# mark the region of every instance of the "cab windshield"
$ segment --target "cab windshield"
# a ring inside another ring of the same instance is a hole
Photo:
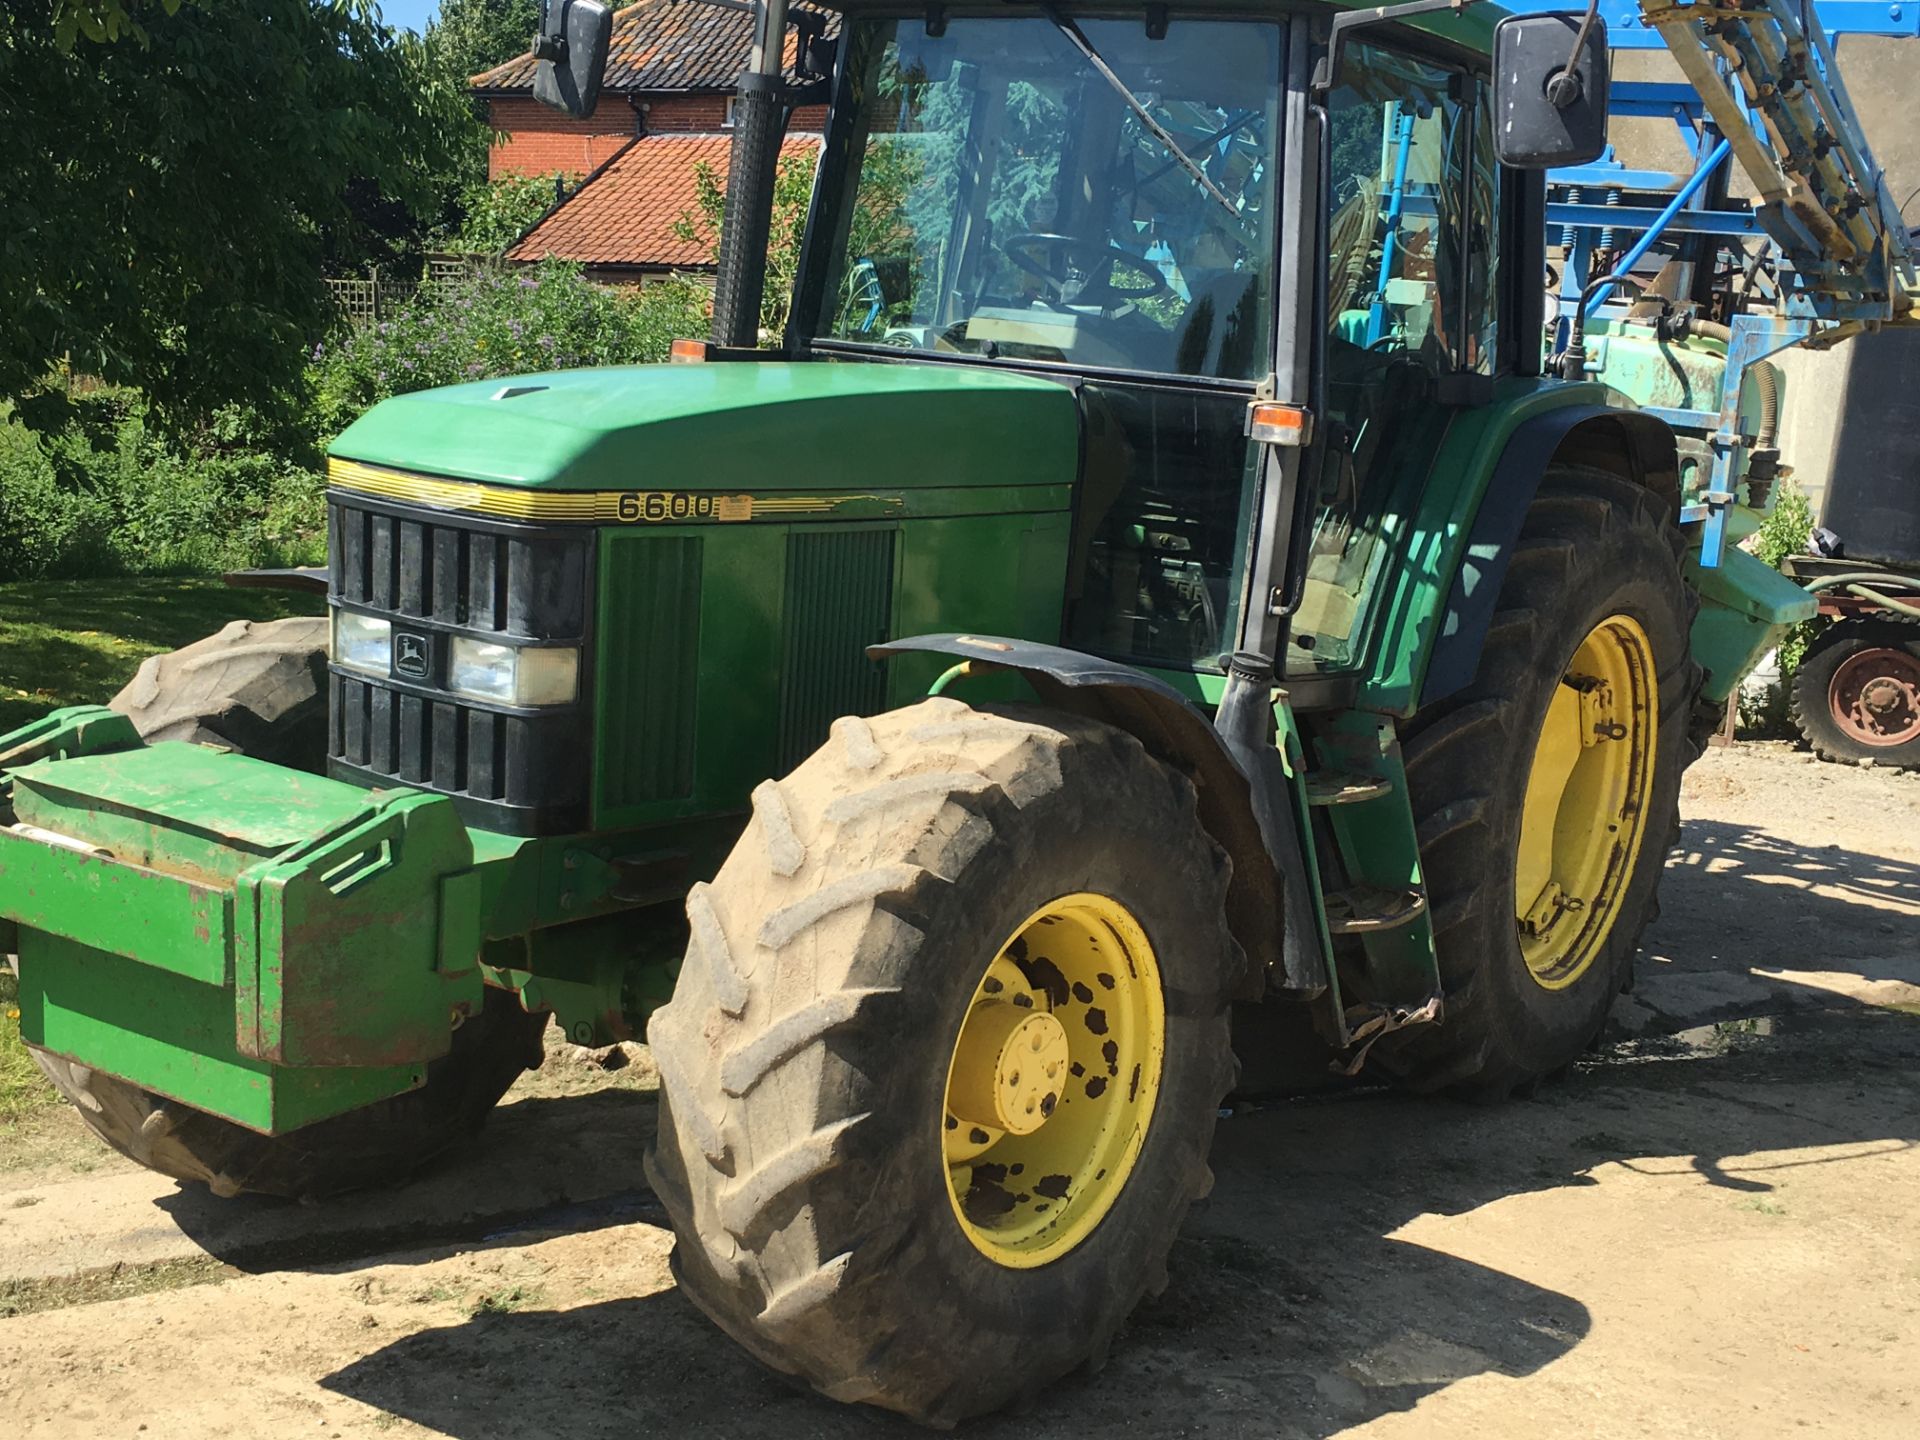
[[[1280,102],[1280,36],[1270,23],[1177,19],[1155,40],[1140,20],[1080,20],[1077,31],[1120,82],[1104,76],[1072,36],[1045,18],[955,17],[937,37],[920,18],[857,22],[850,40],[854,157],[822,212],[833,217],[832,259],[815,336],[858,344],[1105,369],[1253,381],[1269,371],[1271,279],[1275,247],[1274,157]]]

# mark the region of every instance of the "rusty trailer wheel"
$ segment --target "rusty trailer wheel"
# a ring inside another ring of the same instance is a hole
[[[1825,760],[1920,770],[1920,625],[1889,618],[1866,617],[1841,620],[1820,633],[1802,661],[1793,681],[1793,719],[1810,747]]]

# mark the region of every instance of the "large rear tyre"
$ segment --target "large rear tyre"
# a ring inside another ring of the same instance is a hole
[[[1821,760],[1920,770],[1920,625],[1881,616],[1842,619],[1823,630],[1811,644],[1793,678],[1791,708],[1793,723]]]
[[[662,1075],[662,1117],[647,1171],[676,1228],[675,1273],[684,1291],[756,1357],[826,1394],[945,1426],[1029,1396],[1080,1364],[1099,1360],[1141,1295],[1164,1284],[1166,1257],[1188,1206],[1211,1186],[1206,1157],[1220,1100],[1234,1080],[1227,1011],[1243,959],[1223,920],[1228,861],[1199,824],[1192,787],[1120,730],[1039,709],[981,709],[939,698],[873,720],[841,719],[830,742],[786,779],[755,791],[753,821],[714,882],[689,896],[691,945],[672,1003],[653,1016],[648,1037]]]
[[[1688,727],[1701,675],[1689,652],[1689,633],[1697,601],[1681,576],[1684,542],[1662,497],[1607,471],[1555,465],[1525,518],[1473,685],[1413,719],[1403,740],[1445,1000],[1443,1023],[1387,1037],[1373,1051],[1379,1065],[1411,1087],[1493,1100],[1563,1069],[1596,1040],[1614,998],[1630,981],[1638,938],[1657,913],[1657,883],[1678,830],[1678,788],[1690,751]]]
[[[546,1014],[527,1015],[511,993],[488,990],[482,1010],[454,1033],[451,1053],[430,1064],[423,1087],[278,1137],[269,1137],[48,1052],[32,1051],[33,1059],[91,1129],[118,1152],[152,1170],[184,1182],[199,1182],[223,1198],[249,1192],[310,1200],[393,1182],[413,1174],[477,1132],[500,1098],[523,1071],[540,1063]]]
[[[327,619],[319,617],[294,617],[271,622],[236,620],[215,634],[176,651],[148,658],[131,680],[108,704],[130,717],[144,739],[221,745],[276,764],[315,773],[324,770],[327,729]]]
[[[541,1063],[546,1013],[527,1015],[514,995],[489,990],[483,1008],[454,1034],[449,1054],[431,1063],[421,1088],[276,1138],[263,1135],[49,1052],[32,1051],[35,1062],[93,1130],[114,1149],[150,1169],[182,1181],[203,1183],[220,1196],[252,1193],[314,1199],[405,1178],[473,1135],[518,1075]],[[144,739],[216,744],[293,768],[316,771],[324,767],[327,628],[323,619],[299,618],[268,622],[236,621],[215,635],[175,652],[151,658],[110,704],[132,718]]]

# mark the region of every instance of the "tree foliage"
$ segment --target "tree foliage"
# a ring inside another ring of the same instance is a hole
[[[449,73],[463,82],[490,68],[529,51],[539,23],[540,0],[441,0],[437,17],[427,28],[427,43],[445,63]]]
[[[776,171],[760,322],[761,331],[774,337],[783,333],[792,305],[802,243],[815,183],[818,153],[811,148],[782,155]],[[911,237],[906,200],[924,172],[924,158],[902,147],[879,147],[868,152],[850,226],[848,246],[855,255],[886,254],[906,245]],[[725,185],[712,165],[700,161],[695,168],[695,211],[683,213],[673,224],[674,234],[685,241],[704,244],[716,264],[726,201]]]
[[[126,37],[145,45],[147,33],[136,16],[143,7],[142,0],[53,0],[52,15],[56,43],[64,50],[70,50],[81,37],[100,43],[110,43]],[[158,7],[170,16],[179,9],[183,0],[158,0]]]
[[[508,174],[468,186],[462,194],[463,221],[458,231],[449,239],[447,249],[469,254],[500,255],[513,245],[556,203],[558,187],[578,178],[557,173],[546,175]]]
[[[760,330],[778,336],[784,329],[790,307],[816,166],[816,154],[810,150],[782,155],[776,170],[764,285],[761,303]],[[724,185],[713,165],[702,160],[695,165],[695,211],[681,214],[673,224],[674,234],[684,241],[704,244],[717,264],[726,199]]]
[[[455,139],[453,167],[440,177],[441,205],[436,233],[453,237],[452,249],[469,248],[463,231],[472,223],[476,210],[489,234],[499,229],[496,218],[504,197],[488,194],[488,151],[495,138],[484,119],[485,106],[470,95],[471,78],[530,49],[539,22],[540,0],[442,0],[437,17],[429,24],[423,41],[430,63],[443,84],[469,96],[468,120]]]
[[[27,392],[62,358],[80,372],[142,387],[162,421],[208,414],[227,401],[283,409],[309,349],[335,318],[321,277],[324,258],[356,224],[355,188],[425,214],[441,203],[436,187],[455,164],[454,150],[475,128],[465,88],[448,82],[416,38],[391,32],[366,0],[32,0],[0,9],[0,130],[9,140],[8,164],[0,174],[0,400]],[[61,43],[62,34],[122,43]]]

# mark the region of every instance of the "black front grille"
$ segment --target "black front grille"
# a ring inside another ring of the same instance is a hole
[[[584,631],[591,534],[479,521],[448,523],[444,515],[391,513],[340,499],[338,491],[330,505],[332,598],[367,611],[421,619],[467,631],[551,639],[579,637]]]
[[[393,624],[396,659],[384,677],[335,666],[330,680],[330,769],[337,777],[375,786],[396,782],[452,795],[469,823],[514,834],[561,833],[586,827],[590,743],[589,595],[593,531],[548,529],[416,511],[336,490],[329,495],[330,602],[337,608],[378,616]],[[515,647],[543,641],[577,645],[582,651],[581,691],[572,705],[534,708],[504,706],[449,693],[446,679],[452,641],[460,636]]]

